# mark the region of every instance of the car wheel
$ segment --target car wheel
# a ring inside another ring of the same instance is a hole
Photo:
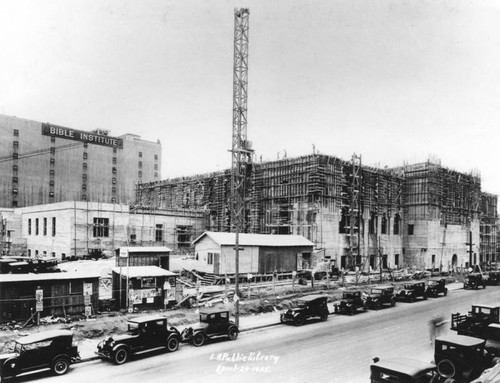
[[[127,349],[124,347],[119,347],[115,352],[113,356],[113,362],[118,365],[122,365],[123,364],[127,361],[129,357],[129,353]]]
[[[54,374],[59,375],[63,375],[68,372],[69,368],[69,363],[67,359],[65,358],[59,358],[53,362],[52,366],[52,370]]]
[[[302,315],[298,315],[295,319],[294,322],[295,326],[302,326],[304,323],[304,317]]]
[[[168,352],[174,352],[178,350],[179,346],[179,340],[177,336],[172,336],[168,338],[167,343],[167,348]]]
[[[322,321],[326,321],[328,318],[328,314],[329,313],[325,312],[321,314],[320,319]]]
[[[437,369],[439,374],[444,377],[449,379],[454,377],[459,374],[457,374],[457,369],[454,362],[452,360],[446,359],[442,359],[437,365]]]
[[[380,310],[382,306],[381,302],[380,301],[376,301],[378,302],[375,302],[374,306],[375,310]]]
[[[205,335],[201,332],[195,333],[192,339],[192,342],[194,346],[198,347],[202,346],[205,342]]]
[[[424,294],[423,297],[424,300],[427,300],[428,298],[427,294]]]
[[[238,337],[238,329],[237,331],[236,327],[231,327],[228,332],[228,336],[230,340],[236,340]]]
[[[348,310],[349,311],[349,315],[351,315],[351,317],[354,313],[354,307],[351,306]]]
[[[447,296],[448,290],[446,287],[444,291],[444,296]]]

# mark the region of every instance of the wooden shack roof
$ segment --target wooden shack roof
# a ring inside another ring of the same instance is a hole
[[[239,236],[239,246],[255,246],[278,247],[289,247],[308,246],[313,247],[316,245],[304,237],[299,235],[256,234],[240,233]],[[209,237],[220,246],[235,246],[235,233],[219,232],[214,232],[206,231],[192,242],[194,244],[198,242],[207,235]]]
[[[96,273],[80,272],[57,272],[53,273],[44,273],[36,274],[32,273],[8,274],[0,274],[0,283],[11,282],[40,281],[64,280],[87,279],[96,279],[100,278],[100,275]]]
[[[128,267],[125,266],[121,267],[116,267],[112,268],[112,271],[117,274],[126,276],[127,274],[129,278],[148,277],[173,276],[177,276],[177,274],[159,267],[155,266],[130,266]]]

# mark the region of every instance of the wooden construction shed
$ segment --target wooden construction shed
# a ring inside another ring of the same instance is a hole
[[[93,312],[98,309],[99,295],[99,274],[72,272],[58,272],[60,273],[26,274],[0,274],[0,322],[6,322],[11,320],[26,321],[36,312],[37,308],[42,309],[39,313],[41,317],[52,315],[56,316],[77,315],[85,313],[86,299],[90,304]],[[90,295],[90,300],[84,297],[84,293]]]
[[[172,250],[170,248],[162,246],[156,246],[152,247],[122,247],[115,250],[116,260],[116,266],[127,266],[127,256],[128,258],[128,266],[157,266],[167,270],[169,269],[169,261]]]
[[[176,280],[177,274],[156,266],[130,266],[128,267],[116,267],[112,269],[112,275],[113,297],[118,304],[118,308],[136,308],[140,310],[160,309],[175,303],[176,299]],[[127,307],[127,292],[130,301]]]
[[[315,244],[302,236],[296,235],[283,235],[251,234],[241,233],[239,237],[239,273],[269,274],[275,272],[291,272],[302,268],[303,261],[311,258]],[[211,232],[206,231],[193,242],[195,249],[195,258],[197,262],[197,270],[220,275],[226,274],[231,275],[235,273],[235,233]]]

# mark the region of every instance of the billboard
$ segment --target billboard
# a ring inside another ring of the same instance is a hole
[[[100,134],[92,132],[82,131],[46,123],[42,123],[42,135],[66,139],[88,143],[111,147],[116,148],[123,148],[123,139]]]

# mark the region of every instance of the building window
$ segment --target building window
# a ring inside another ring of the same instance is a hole
[[[52,236],[55,236],[56,234],[56,217],[52,217]]]
[[[155,241],[158,242],[162,242],[163,240],[163,225],[161,224],[156,224]]]
[[[432,266],[434,269],[435,265],[435,258],[436,258],[435,254],[432,254],[431,259]]]
[[[15,136],[19,136],[19,130],[18,129],[14,129],[13,131],[13,135]]]
[[[84,148],[87,148],[88,147],[88,143],[86,142],[83,143]]]
[[[87,174],[83,174],[82,177],[82,181],[85,182],[87,181]]]
[[[113,186],[112,189],[112,193],[115,194],[116,192],[116,187]]]
[[[49,198],[54,198],[54,193],[55,192],[51,191],[49,193]]]
[[[55,174],[55,172],[52,168],[49,173],[51,177],[52,175],[52,178]]]
[[[18,191],[18,189],[17,188],[13,188],[12,190],[12,194],[15,195],[17,195]]]
[[[142,178],[142,171],[138,171],[138,177],[141,178]]]
[[[369,234],[375,234],[376,232],[376,224],[377,216],[375,212],[370,212],[370,218],[368,223],[369,229]]]
[[[381,234],[387,234],[387,226],[388,228],[387,222],[387,218],[385,214],[383,214],[381,221]]]
[[[156,278],[154,277],[142,277],[141,280],[141,287],[144,288],[152,288],[156,287]]]
[[[13,146],[14,148],[18,148],[19,146],[19,142],[17,141],[13,141]]]
[[[113,167],[112,169],[112,173],[115,174],[117,173],[117,171],[116,167]]]
[[[142,168],[142,161],[139,161],[138,163],[138,167],[141,168]]]
[[[400,221],[401,219],[399,214],[396,214],[394,217],[393,234],[398,235],[399,235],[400,229]]]
[[[37,217],[35,220],[35,235],[39,235],[39,220]]]
[[[154,172],[154,177],[157,178],[158,178],[158,172]]]
[[[158,154],[155,154],[154,156],[154,160],[157,161],[158,159]]]
[[[13,153],[13,159],[18,159],[18,153]]]
[[[51,166],[55,165],[55,159],[54,158],[50,158],[50,164]]]
[[[56,253],[55,252],[51,252],[52,257],[55,258],[56,257]]]
[[[414,235],[414,224],[408,224],[408,235]]]
[[[47,234],[47,218],[43,218],[43,235],[46,236]]]
[[[28,219],[28,235],[31,235],[32,230],[31,229],[31,223],[32,223],[31,219]]]
[[[117,163],[117,158],[115,157],[112,158],[112,163],[115,164]]]
[[[12,207],[14,208],[18,207],[18,201],[16,200],[12,200]]]
[[[138,157],[141,158],[142,158],[142,152],[138,152]]]
[[[398,267],[399,267],[399,254],[395,254],[394,259],[395,259],[394,263],[395,261],[395,266]]]
[[[154,164],[154,170],[158,170],[158,164]]]
[[[87,187],[85,183],[83,184],[82,185],[82,189],[84,192],[87,188]]]
[[[111,203],[114,203],[112,204],[116,203],[116,198],[114,197],[111,198]]]
[[[115,146],[113,149],[113,153],[117,153],[117,149]]]
[[[83,282],[81,281],[70,281],[69,288],[69,293],[73,295],[83,295]]]
[[[51,147],[50,149],[50,153],[53,154],[55,154],[56,148],[55,147]]]
[[[87,163],[84,162],[83,165],[83,169],[86,170],[87,168]]]
[[[109,237],[109,218],[105,218],[95,217],[93,219],[93,236],[96,237]]]
[[[28,257],[31,257],[31,249],[28,249]]]
[[[212,265],[213,263],[214,254],[212,253],[208,253],[207,262],[207,264]]]
[[[14,177],[12,177],[12,182],[14,183],[18,183],[18,177],[16,176]]]
[[[17,172],[18,170],[18,165],[13,165],[13,172]]]
[[[113,177],[112,180],[112,184],[116,184],[117,181],[116,178]]]
[[[85,194],[82,194],[81,200],[84,201],[88,200],[87,199]]]
[[[55,184],[54,180],[50,180],[49,182],[49,186],[52,187],[56,186],[55,185]]]
[[[51,137],[50,139],[51,143],[55,143],[56,142],[56,138],[55,137]]]
[[[87,152],[84,152],[83,155],[83,159],[86,160],[87,160],[88,156]]]

